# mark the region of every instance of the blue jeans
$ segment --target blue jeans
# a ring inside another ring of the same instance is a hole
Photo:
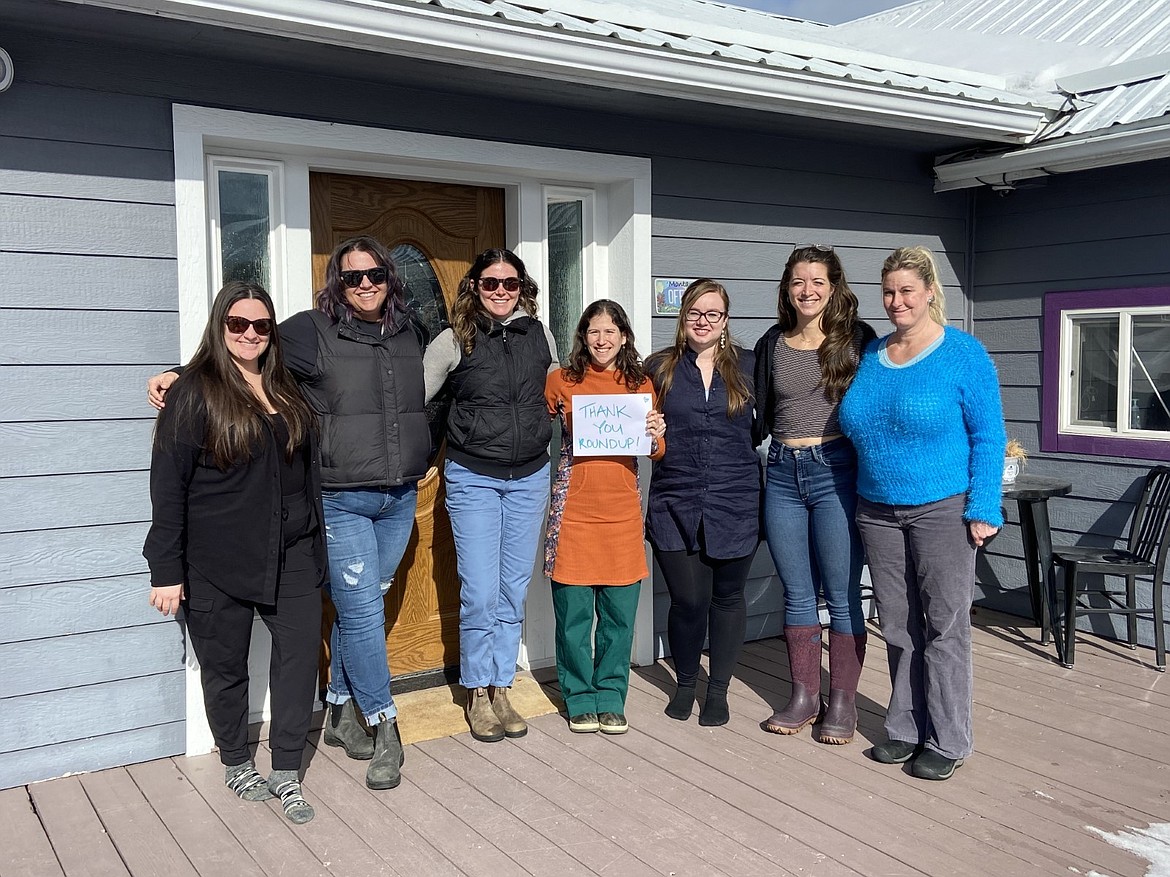
[[[546,516],[550,485],[548,464],[528,477],[508,480],[478,474],[448,459],[445,464],[446,504],[454,538],[460,582],[460,648],[461,684],[467,688],[511,686],[514,680],[527,590],[534,572],[536,556]]]
[[[384,598],[404,553],[412,531],[417,500],[416,484],[386,489],[354,489],[322,492],[330,576],[329,593],[338,614],[331,633],[330,680],[326,697],[329,703],[343,703],[353,697],[370,726],[397,715],[390,691],[390,674],[387,661]]]
[[[809,626],[819,624],[818,597],[823,594],[829,613],[831,630],[857,636],[865,631],[859,587],[864,554],[855,522],[857,465],[855,449],[847,439],[839,438],[814,447],[794,449],[773,440],[769,451],[765,483],[765,527],[769,549],[784,587],[785,626]]]

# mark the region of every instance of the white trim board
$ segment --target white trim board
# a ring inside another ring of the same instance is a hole
[[[284,263],[282,267],[283,287],[271,290],[281,318],[312,306],[308,181],[311,170],[501,186],[505,191],[507,243],[525,262],[532,277],[547,279],[544,240],[544,186],[588,188],[596,192],[596,254],[591,298],[610,298],[623,303],[638,338],[651,337],[651,164],[649,159],[434,135],[175,104],[173,112],[176,189],[176,216],[181,355],[185,361],[194,353],[205,326],[212,297],[210,231],[206,192],[207,153],[247,156],[282,162],[284,166]],[[530,594],[520,658],[522,666],[545,667],[555,661],[552,608],[546,580],[535,578]],[[187,678],[187,754],[202,754],[213,748],[200,694],[197,664],[189,654]],[[653,587],[643,587],[635,632],[634,663],[647,665],[653,661]],[[253,667],[267,667],[267,659],[253,657]],[[254,649],[264,648],[264,638],[254,639]],[[547,295],[542,292],[541,309],[547,313]]]

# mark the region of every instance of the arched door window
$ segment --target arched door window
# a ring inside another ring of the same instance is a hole
[[[447,308],[442,289],[435,272],[425,254],[413,244],[403,243],[394,247],[391,254],[406,289],[406,302],[427,329],[432,340],[449,325]]]

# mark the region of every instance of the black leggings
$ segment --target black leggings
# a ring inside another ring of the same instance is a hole
[[[732,559],[710,558],[705,551],[655,551],[654,555],[665,577],[671,601],[668,617],[668,638],[679,685],[693,684],[698,675],[700,655],[709,632],[709,686],[726,690],[746,634],[745,584],[754,554]]]

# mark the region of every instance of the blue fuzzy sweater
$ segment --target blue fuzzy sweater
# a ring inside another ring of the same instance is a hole
[[[941,343],[921,359],[900,369],[881,363],[881,341],[871,342],[865,350],[855,378],[839,408],[841,427],[856,448],[859,466],[858,493],[871,502],[893,505],[922,505],[960,494],[967,495],[964,518],[1002,527],[1001,486],[1006,439],[998,381],[994,365],[978,339],[948,326]]]

